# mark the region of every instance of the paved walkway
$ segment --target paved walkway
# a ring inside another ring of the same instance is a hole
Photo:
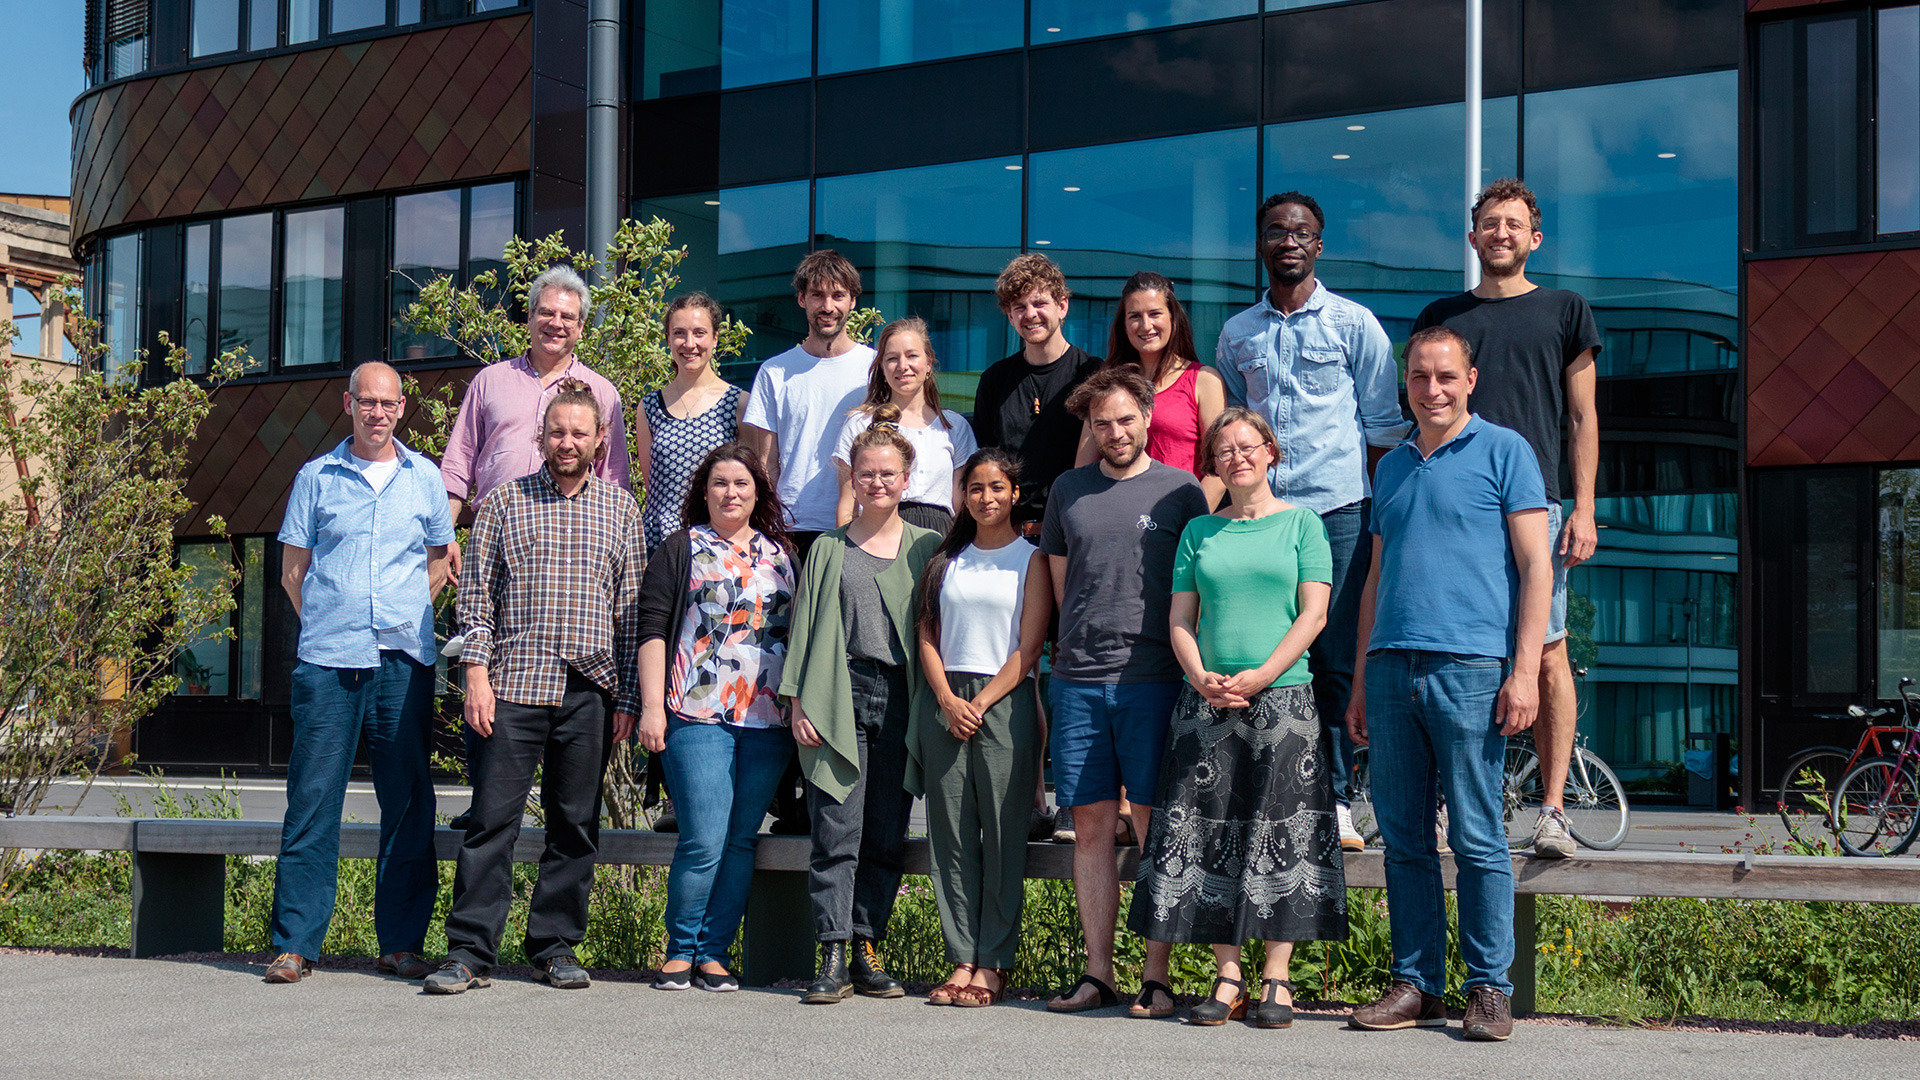
[[[983,1076],[1004,1080],[1138,1077],[1160,1080],[1258,1075],[1372,1078],[1610,1080],[1844,1076],[1851,1080],[1914,1075],[1915,1049],[1907,1042],[1793,1036],[1628,1030],[1523,1022],[1509,1045],[1464,1043],[1457,1029],[1371,1034],[1347,1031],[1340,1017],[1314,1014],[1285,1032],[1132,1021],[1117,1011],[1070,1017],[1048,1016],[1036,1001],[974,1010],[928,1008],[915,999],[801,1007],[794,992],[659,993],[640,983],[603,982],[586,991],[561,991],[513,978],[459,997],[426,997],[411,984],[359,972],[324,971],[296,987],[265,987],[258,966],[0,954],[0,1078],[305,1078],[642,1077],[676,1075],[723,1078],[819,1077],[840,1080]]]

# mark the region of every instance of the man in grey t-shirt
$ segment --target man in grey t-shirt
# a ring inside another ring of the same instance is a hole
[[[1146,836],[1173,704],[1182,676],[1170,644],[1169,617],[1173,561],[1186,523],[1209,512],[1205,497],[1192,475],[1144,456],[1154,388],[1136,369],[1098,371],[1073,392],[1067,407],[1090,426],[1102,460],[1062,474],[1050,490],[1039,546],[1049,559],[1060,623],[1049,693],[1052,722],[1050,737],[1057,802],[1072,810],[1075,829],[1074,881],[1088,958],[1085,977],[1048,1005],[1060,1013],[1098,1007],[1111,998],[1118,881],[1112,852],[1122,788],[1130,800],[1136,836]],[[1165,983],[1171,945],[1148,942],[1138,1009],[1170,1015],[1174,1003]]]

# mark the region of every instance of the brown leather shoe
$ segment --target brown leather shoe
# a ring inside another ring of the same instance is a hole
[[[394,975],[406,980],[416,980],[423,979],[435,970],[434,966],[424,960],[414,953],[401,951],[384,955],[377,960],[376,969],[379,973]]]
[[[1513,1024],[1508,996],[1493,987],[1480,986],[1468,989],[1468,1003],[1463,1022],[1463,1034],[1465,1039],[1480,1041],[1506,1041],[1512,1036]]]
[[[1349,1020],[1350,1027],[1361,1030],[1383,1031],[1417,1027],[1446,1027],[1447,1021],[1443,998],[1421,992],[1409,982],[1396,980],[1382,997],[1374,1002],[1356,1008]]]
[[[269,966],[264,977],[264,982],[271,984],[285,984],[296,983],[311,975],[312,970],[310,960],[291,952],[279,954]]]

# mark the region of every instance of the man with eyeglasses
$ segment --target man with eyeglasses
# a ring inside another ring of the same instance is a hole
[[[596,479],[624,488],[629,487],[629,454],[620,395],[611,382],[579,361],[574,352],[591,311],[588,286],[576,272],[558,265],[537,276],[527,289],[528,351],[509,360],[484,366],[468,383],[441,463],[448,509],[456,522],[470,494],[475,507],[497,486],[541,469],[540,421],[563,380],[575,378],[590,387],[608,424],[607,436],[591,470]],[[463,555],[457,542],[450,546],[452,579],[458,583]],[[478,745],[473,736],[465,732],[469,775]],[[450,823],[458,831],[470,823],[469,813],[461,813]]]
[[[1566,646],[1568,569],[1590,558],[1596,549],[1595,490],[1599,444],[1596,405],[1596,359],[1602,343],[1588,302],[1578,292],[1537,286],[1524,275],[1528,256],[1542,244],[1541,217],[1535,195],[1516,178],[1494,180],[1474,201],[1469,239],[1479,259],[1482,280],[1473,290],[1429,304],[1415,321],[1414,330],[1442,325],[1460,334],[1472,347],[1480,374],[1473,410],[1486,421],[1518,431],[1534,449],[1545,482],[1553,562],[1552,601],[1539,673],[1541,702],[1535,737],[1541,760],[1542,806],[1532,834],[1535,855],[1550,858],[1570,857],[1576,848],[1563,814],[1564,789],[1575,737],[1578,700]],[[1574,507],[1564,514],[1560,481],[1562,441],[1566,443]]]
[[[1352,687],[1360,593],[1370,565],[1369,525],[1372,463],[1403,440],[1410,429],[1398,402],[1398,374],[1389,338],[1372,311],[1323,287],[1313,272],[1322,250],[1326,217],[1313,197],[1291,190],[1268,198],[1259,209],[1256,253],[1266,269],[1270,284],[1261,301],[1227,321],[1218,340],[1215,361],[1230,403],[1262,413],[1277,434],[1280,454],[1269,475],[1275,495],[1320,514],[1332,551],[1332,592],[1327,622],[1308,653],[1316,706],[1334,749],[1330,762],[1342,848],[1357,851],[1364,845],[1349,811],[1355,750],[1342,724]]]
[[[292,742],[271,932],[277,955],[264,977],[269,984],[295,983],[307,977],[327,933],[336,898],[342,804],[359,742],[365,734],[382,825],[374,897],[380,972],[414,980],[432,970],[420,956],[439,881],[432,839],[434,797],[428,765],[436,643],[432,598],[448,580],[448,549],[454,535],[441,473],[429,459],[403,446],[394,436],[405,406],[399,374],[385,363],[368,362],[353,370],[343,399],[354,433],[333,451],[304,465],[294,482],[278,537],[283,546],[282,583],[300,619],[296,666],[291,677]]]

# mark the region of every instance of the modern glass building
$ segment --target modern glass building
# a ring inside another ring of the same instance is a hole
[[[1684,791],[1674,766],[1702,734],[1732,734],[1753,781],[1854,696],[1883,695],[1919,659],[1900,513],[1920,446],[1901,380],[1920,362],[1920,308],[1906,309],[1920,283],[1920,212],[1916,7],[1736,0],[1485,0],[1483,176],[1521,175],[1541,197],[1546,243],[1530,264],[1535,280],[1586,294],[1607,337],[1600,363],[1600,554],[1573,574],[1573,591],[1590,600],[1594,657],[1582,682],[1582,733],[1625,776]],[[1064,266],[1075,292],[1068,337],[1102,353],[1120,282],[1148,267],[1179,282],[1206,361],[1221,323],[1264,287],[1253,249],[1254,213],[1265,194],[1298,188],[1328,212],[1321,279],[1372,307],[1398,341],[1427,301],[1460,290],[1464,248],[1464,14],[1456,0],[634,0],[625,6],[621,209],[671,221],[690,252],[683,283],[711,291],[755,333],[727,374],[739,380],[803,333],[787,281],[801,253],[830,245],[854,258],[880,311],[927,318],[957,408],[969,408],[974,374],[1015,349],[991,283],[1013,254],[1044,251]],[[146,761],[272,770],[284,759],[286,679],[297,622],[278,591],[275,531],[292,471],[346,433],[334,391],[352,361],[385,357],[434,385],[467,377],[441,341],[410,335],[393,320],[425,275],[478,273],[512,232],[585,238],[586,9],[578,0],[90,0],[89,90],[75,105],[74,234],[118,364],[165,331],[202,358],[246,342],[258,372],[222,392],[192,491],[240,536],[231,548],[185,526],[182,559],[242,558],[247,569],[230,642],[195,650],[193,686],[141,729]],[[1883,390],[1863,410],[1860,371]]]

